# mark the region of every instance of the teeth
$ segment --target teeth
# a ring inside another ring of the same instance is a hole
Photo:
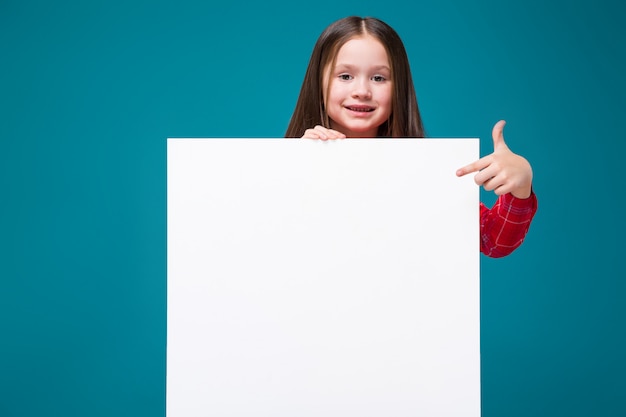
[[[353,111],[364,112],[370,112],[374,110],[371,108],[356,108],[350,107],[349,109]]]

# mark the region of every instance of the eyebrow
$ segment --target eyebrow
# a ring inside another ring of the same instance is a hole
[[[358,68],[350,64],[345,64],[339,63],[335,65],[335,70],[339,68],[343,69],[344,68],[349,70],[353,70]],[[379,70],[385,70],[390,71],[390,68],[386,65],[379,65],[371,68],[369,69],[378,71]]]

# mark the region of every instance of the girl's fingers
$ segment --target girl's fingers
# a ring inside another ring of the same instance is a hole
[[[318,125],[316,126],[315,126],[313,130],[319,135],[319,139],[326,140],[332,137],[329,134],[329,129],[326,129],[325,127]]]
[[[319,132],[325,139],[338,139],[345,138],[345,135],[338,131],[331,129],[330,129],[319,125],[315,127],[315,130]]]
[[[505,187],[505,185],[498,176],[496,176],[488,179],[482,183],[483,188],[487,191],[491,191],[498,190],[501,188]]]
[[[506,194],[511,192],[513,189],[513,187],[509,185],[502,185],[494,190],[494,193],[499,196],[500,195]]]
[[[317,139],[326,140],[326,136],[321,132],[319,130],[313,129],[307,129],[302,137],[304,139]]]
[[[314,129],[320,136],[320,139],[324,140],[329,139],[340,139],[345,138],[345,135],[338,131],[324,127],[320,125],[316,125]]]
[[[470,173],[476,172],[482,170],[490,165],[492,161],[492,155],[488,155],[482,158],[457,170],[456,175],[460,177]]]
[[[516,179],[509,176],[505,172],[500,172],[490,178],[487,178],[482,184],[483,188],[487,191],[494,191],[495,195],[500,195],[505,194],[511,192],[516,189],[517,185]]]
[[[346,135],[338,131],[334,130],[331,129],[330,132],[332,132],[333,136],[333,139],[342,139],[346,138]]]
[[[315,139],[325,140],[334,139],[343,139],[347,136],[338,131],[332,129],[326,128],[320,125],[318,125],[313,128],[306,130],[302,138]]]
[[[498,170],[496,169],[492,166],[488,166],[480,171],[474,176],[474,180],[476,184],[480,186],[484,186],[487,182],[498,175]]]

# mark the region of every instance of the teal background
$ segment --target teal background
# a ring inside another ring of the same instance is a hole
[[[0,416],[163,416],[165,412],[166,274],[166,137],[280,137],[285,131],[315,39],[328,23],[350,14],[378,16],[392,25],[403,38],[410,57],[418,97],[428,133],[434,137],[482,137],[481,153],[491,153],[491,127],[500,117],[508,120],[504,135],[511,149],[527,157],[533,165],[540,208],[524,245],[511,256],[497,260],[482,257],[482,396],[484,416],[626,416],[626,289],[623,157],[625,148],[626,72],[626,8],[621,1],[538,1],[346,1],[230,3],[195,1],[66,1],[0,0],[0,353]],[[492,203],[493,195],[482,192],[483,202]]]

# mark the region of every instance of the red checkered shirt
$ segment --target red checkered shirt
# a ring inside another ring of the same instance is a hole
[[[480,205],[480,224],[481,252],[490,257],[497,258],[506,256],[520,246],[526,236],[532,219],[537,209],[537,199],[533,191],[528,199],[520,199],[513,196],[509,193],[499,197],[491,209],[487,208],[482,202]]]

